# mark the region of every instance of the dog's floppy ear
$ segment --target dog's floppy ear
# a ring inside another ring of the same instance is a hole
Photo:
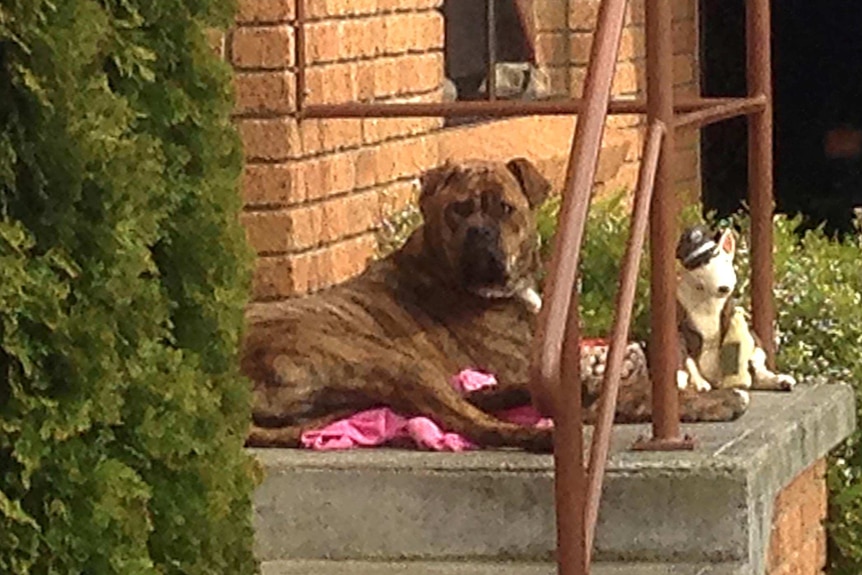
[[[732,229],[728,228],[719,235],[717,242],[722,252],[728,254],[732,257],[734,257],[736,248],[736,239]]]
[[[421,189],[418,201],[420,209],[425,217],[429,198],[430,200],[448,181],[457,172],[457,167],[448,160],[444,164],[426,171],[421,175],[420,182]]]
[[[507,164],[507,167],[514,175],[520,184],[531,208],[535,208],[542,204],[549,194],[551,190],[551,184],[528,159],[521,157],[510,160]]]

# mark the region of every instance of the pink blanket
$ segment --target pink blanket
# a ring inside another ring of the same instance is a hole
[[[347,418],[335,422],[321,429],[307,431],[302,435],[301,442],[304,447],[315,450],[337,450],[397,443],[410,443],[424,449],[440,451],[461,451],[475,449],[479,447],[460,435],[443,430],[433,421],[425,417],[404,418],[388,408],[378,408],[357,413]],[[472,370],[465,370],[453,377],[451,384],[463,393],[497,385],[496,378],[492,375]],[[542,418],[532,406],[523,406],[494,414],[502,420],[527,426],[551,426],[551,420]]]

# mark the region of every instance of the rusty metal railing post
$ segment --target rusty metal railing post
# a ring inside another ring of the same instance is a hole
[[[537,332],[533,345],[531,386],[541,410],[552,414],[561,379],[560,365],[567,319],[574,291],[579,257],[610,97],[610,91],[625,13],[626,0],[604,0],[601,4],[585,82],[582,112],[577,122],[567,169],[558,228],[554,238],[551,261],[544,291],[544,304],[540,313]]]
[[[604,128],[609,107],[611,87],[625,16],[626,0],[603,0],[600,6],[584,87],[584,111],[576,125],[566,176],[566,182],[559,220],[560,224],[554,240],[552,259],[534,343],[530,385],[532,394],[541,410],[552,413],[555,428],[554,439],[556,512],[557,524],[557,562],[559,575],[587,575],[585,541],[585,472],[582,440],[579,315],[576,280],[579,257]]]
[[[666,131],[665,125],[657,121],[648,127],[634,198],[634,204],[628,241],[621,269],[620,284],[616,298],[615,315],[602,388],[601,401],[592,439],[588,472],[588,485],[585,516],[587,565],[589,565],[593,545],[604,476],[608,458],[610,441],[622,371],[622,365],[627,346],[641,257],[645,242],[651,201],[663,137]]]
[[[648,122],[662,121],[668,126],[658,164],[650,216],[651,310],[650,343],[649,347],[652,388],[652,439],[638,447],[653,449],[669,449],[684,446],[680,435],[679,404],[676,377],[678,347],[676,321],[676,290],[675,253],[678,207],[674,185],[675,127],[674,123],[673,82],[672,14],[670,0],[650,0],[645,3]]]
[[[295,17],[294,26],[296,70],[295,77],[295,85],[296,91],[295,102],[297,117],[302,117],[305,107],[307,84],[306,33],[306,23],[307,19],[306,12],[306,0],[295,0]]]
[[[751,224],[751,267],[753,329],[760,336],[770,364],[774,364],[774,306],[772,290],[774,275],[772,262],[773,236],[772,218],[773,212],[773,136],[770,28],[770,0],[746,0],[747,75],[748,94],[755,97],[762,96],[765,101],[764,107],[748,119],[748,161],[749,197]]]
[[[555,500],[557,536],[557,571],[559,575],[588,575],[589,567],[587,558],[585,517],[586,481],[583,446],[582,399],[580,388],[580,332],[579,299],[577,290],[573,289],[570,306],[566,319],[564,340],[561,356],[561,378],[553,415],[554,429]]]
[[[497,77],[496,73],[497,63],[496,10],[496,0],[486,0],[486,30],[487,36],[486,41],[487,59],[488,57],[486,88],[486,92],[487,100],[492,101],[497,100]]]

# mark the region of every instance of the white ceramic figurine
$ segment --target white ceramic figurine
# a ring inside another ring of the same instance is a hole
[[[735,235],[731,229],[715,233],[702,224],[685,230],[678,243],[676,255],[682,266],[678,279],[677,298],[678,307],[677,311],[680,340],[681,364],[676,378],[681,390],[693,385],[698,390],[726,388],[765,390],[791,390],[796,382],[792,376],[773,372],[766,367],[766,355],[754,333],[749,328],[742,308],[736,306],[732,297],[737,280],[733,264],[736,247]]]

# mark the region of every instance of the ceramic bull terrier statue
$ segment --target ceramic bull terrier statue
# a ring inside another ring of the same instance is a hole
[[[683,231],[677,247],[676,256],[682,267],[678,280],[677,297],[677,314],[680,339],[681,365],[677,373],[677,383],[681,390],[692,386],[699,391],[724,388],[767,390],[791,390],[796,382],[792,376],[771,372],[766,365],[766,356],[756,336],[749,328],[742,308],[736,306],[732,296],[738,280],[733,265],[737,241],[731,228],[714,234],[707,226],[698,225]]]

